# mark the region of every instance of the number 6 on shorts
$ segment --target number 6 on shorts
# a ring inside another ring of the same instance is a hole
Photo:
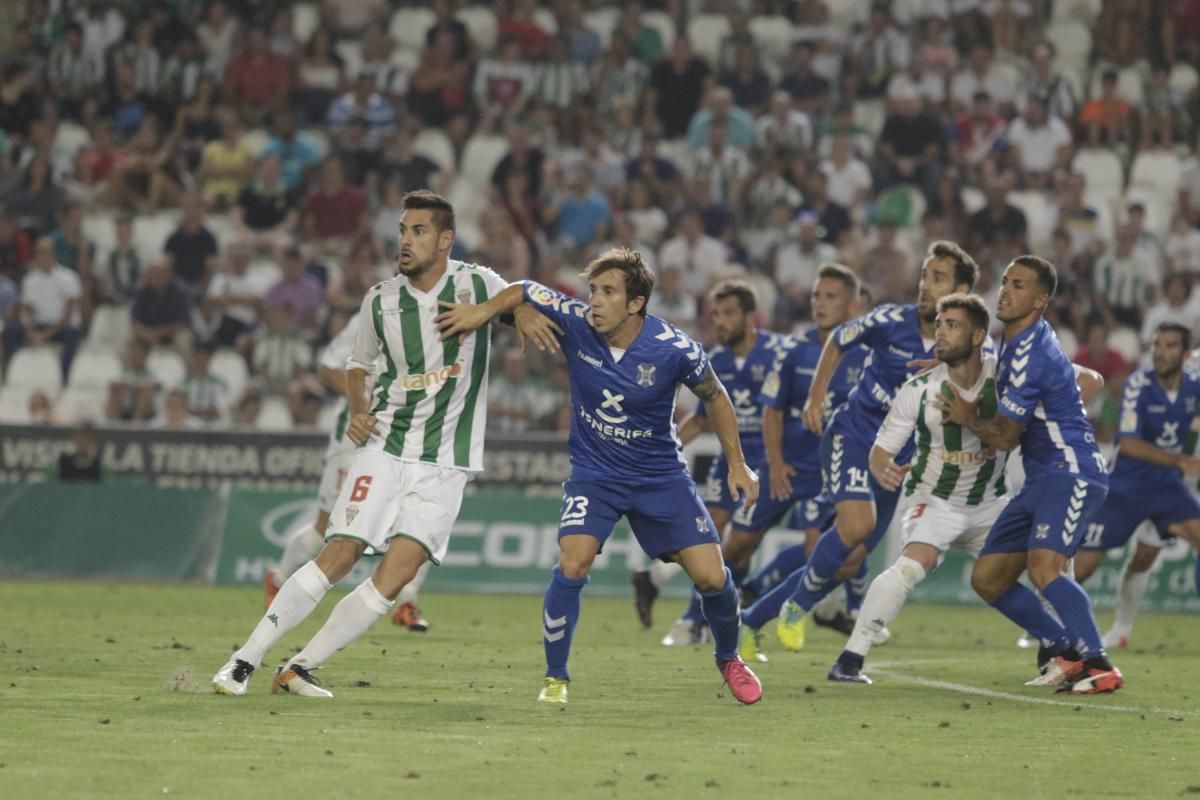
[[[365,500],[367,496],[372,483],[373,477],[370,475],[363,475],[358,478],[354,484],[352,493],[349,500],[351,502],[361,502]]]

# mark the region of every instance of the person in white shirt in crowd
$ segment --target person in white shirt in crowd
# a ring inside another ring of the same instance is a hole
[[[839,133],[834,135],[831,156],[821,162],[820,169],[827,177],[827,195],[829,200],[850,210],[859,209],[871,195],[873,184],[870,170],[867,164],[853,154],[850,135],[846,133]]]
[[[1178,323],[1192,331],[1194,336],[1200,328],[1200,300],[1192,290],[1190,275],[1182,273],[1176,273],[1167,278],[1163,286],[1163,298],[1146,311],[1139,336],[1147,349],[1144,356],[1149,357],[1158,328],[1165,323]]]
[[[1046,173],[1058,166],[1068,166],[1072,150],[1072,138],[1070,130],[1063,120],[1055,116],[1048,116],[1045,102],[1039,97],[1029,97],[1024,112],[1009,125],[1007,140],[1013,151],[1013,160],[1024,177],[1034,173]]]
[[[807,309],[811,299],[812,287],[815,282],[818,271],[823,264],[835,261],[837,257],[835,247],[820,241],[820,226],[818,216],[811,212],[801,212],[795,223],[796,237],[779,248],[775,258],[775,279],[783,294],[788,297],[797,309]]]
[[[681,215],[677,224],[678,234],[664,244],[659,254],[659,263],[681,266],[684,273],[684,286],[689,292],[698,296],[706,292],[713,280],[725,271],[728,263],[727,249],[722,242],[704,234],[702,218],[699,211],[689,207]]]
[[[525,354],[518,348],[511,348],[503,354],[503,372],[493,377],[488,387],[488,421],[490,429],[504,434],[518,434],[549,427],[560,400],[555,391],[529,375],[529,369]]]
[[[1164,247],[1167,268],[1169,272],[1193,275],[1200,273],[1200,230],[1192,226],[1185,215],[1180,212],[1173,220],[1171,230],[1166,239]]]
[[[696,325],[698,313],[698,298],[683,287],[683,270],[678,264],[666,263],[659,274],[654,290],[648,304],[648,311],[691,335],[697,335]]]
[[[201,420],[210,423],[220,420],[227,416],[231,402],[228,386],[222,379],[212,374],[210,370],[211,359],[215,348],[211,342],[201,341],[195,344],[189,358],[188,373],[181,387],[186,396],[188,413]]]
[[[758,146],[784,154],[807,151],[813,145],[813,132],[811,120],[806,113],[796,108],[792,97],[787,91],[779,90],[772,94],[768,112],[759,117],[756,123]]]
[[[263,299],[273,280],[271,271],[250,270],[252,250],[250,245],[235,243],[228,249],[225,269],[215,275],[208,288],[202,307],[209,334],[220,347],[235,347],[258,325]]]
[[[57,343],[62,345],[61,362],[64,382],[67,376],[78,345],[80,324],[81,283],[78,275],[60,264],[56,259],[53,240],[49,237],[41,237],[36,241],[33,264],[21,282],[19,303],[14,321],[4,325],[2,336],[5,364],[20,347]]]
[[[994,60],[991,49],[983,44],[977,44],[971,49],[967,64],[956,73],[951,81],[950,88],[951,102],[955,109],[961,112],[970,108],[976,92],[983,90],[987,92],[1000,107],[1013,106],[1017,92],[1017,72],[1009,70]]]
[[[1126,223],[1118,227],[1115,246],[1100,256],[1093,268],[1093,287],[1099,296],[1107,305],[1115,319],[1123,324],[1140,327],[1144,310],[1154,303],[1162,278],[1158,264],[1136,249],[1136,232],[1132,226]]]

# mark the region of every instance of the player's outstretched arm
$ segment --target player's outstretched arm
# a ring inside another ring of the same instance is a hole
[[[1105,382],[1103,376],[1096,371],[1078,364],[1073,364],[1077,382],[1081,395],[1082,401],[1086,406],[1104,386]]]
[[[1132,436],[1125,436],[1119,439],[1119,454],[1152,464],[1173,467],[1177,468],[1190,475],[1200,474],[1200,459],[1186,455],[1165,450],[1146,440]]]
[[[894,491],[899,488],[905,476],[911,468],[912,464],[898,465],[894,462],[895,453],[890,453],[878,445],[873,445],[869,457],[869,467],[873,475],[883,488],[889,491]]]
[[[520,283],[515,283],[508,286],[482,304],[459,304],[443,301],[439,304],[444,310],[436,317],[435,322],[444,339],[474,331],[489,322],[494,316],[514,312],[516,308],[524,302],[524,286]]]
[[[345,371],[345,393],[351,416],[345,432],[349,439],[357,445],[363,445],[371,435],[376,432],[376,418],[370,412],[369,396],[366,388],[367,372],[362,369],[351,367]]]
[[[735,502],[741,502],[748,506],[753,505],[758,499],[758,477],[747,465],[740,444],[736,413],[727,393],[710,366],[701,383],[691,389],[705,405],[710,424],[721,444],[729,469],[728,480],[731,496]]]
[[[830,382],[842,360],[844,353],[836,341],[836,337],[831,335],[824,344],[810,387],[802,414],[806,427],[815,434],[821,434],[824,423],[824,408]]]

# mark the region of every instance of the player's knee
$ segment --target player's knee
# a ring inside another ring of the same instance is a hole
[[[1090,552],[1086,558],[1081,554],[1076,556],[1074,564],[1074,577],[1076,581],[1082,584],[1090,578],[1097,569],[1099,561],[1099,557],[1092,557]]]
[[[335,537],[327,541],[315,560],[318,566],[328,579],[330,583],[336,583],[348,574],[358,560],[363,550],[362,543],[342,537]]]
[[[731,564],[744,564],[750,561],[759,538],[751,534],[734,532],[725,538],[722,544],[722,554],[725,561]]]
[[[706,571],[697,575],[693,579],[696,587],[701,593],[710,594],[723,590],[727,581],[727,571],[723,569]]]
[[[990,604],[994,602],[1007,590],[1008,585],[997,576],[987,571],[973,570],[971,578],[971,587],[981,599]]]
[[[589,574],[593,559],[589,557],[564,554],[560,555],[559,568],[564,577],[574,580],[580,580],[586,578]]]
[[[1152,568],[1160,552],[1160,549],[1139,544],[1127,570],[1132,573],[1138,573],[1145,572]]]
[[[911,592],[916,585],[925,579],[927,572],[925,566],[915,559],[902,555],[889,569],[898,579],[906,592]]]

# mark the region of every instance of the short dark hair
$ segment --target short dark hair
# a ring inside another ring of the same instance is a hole
[[[986,332],[990,329],[991,317],[985,302],[979,295],[961,293],[955,293],[943,297],[938,303],[937,308],[938,314],[950,309],[956,309],[964,311],[974,329]]]
[[[735,278],[721,280],[712,290],[709,295],[712,302],[718,302],[734,296],[737,300],[741,309],[745,314],[757,310],[757,293],[751,284],[744,280]]]
[[[847,266],[836,263],[825,263],[817,270],[817,280],[826,278],[841,281],[846,287],[853,298],[859,290],[860,282],[857,275]]]
[[[947,259],[954,262],[956,285],[966,285],[969,291],[973,288],[979,276],[979,267],[973,258],[958,244],[947,240],[938,240],[931,243],[928,248],[927,256],[942,259]]]
[[[447,230],[456,231],[455,211],[452,204],[445,198],[429,190],[423,189],[409,192],[403,197],[403,209],[408,210],[431,210],[432,221],[438,227],[439,232]]]
[[[590,280],[610,270],[619,270],[624,274],[625,280],[626,302],[641,296],[645,301],[638,314],[645,316],[647,312],[647,307],[655,282],[654,275],[644,262],[640,253],[632,249],[617,247],[605,251],[589,264],[583,272],[584,277]]]
[[[1191,340],[1192,336],[1190,328],[1180,323],[1168,321],[1158,325],[1156,329],[1156,334],[1166,332],[1172,332],[1177,333],[1181,336],[1182,342],[1182,347],[1185,352],[1191,350]]]
[[[1038,282],[1047,295],[1053,297],[1057,290],[1058,282],[1056,267],[1049,261],[1036,255],[1026,254],[1013,259],[1012,264],[1025,267],[1037,273]]]

